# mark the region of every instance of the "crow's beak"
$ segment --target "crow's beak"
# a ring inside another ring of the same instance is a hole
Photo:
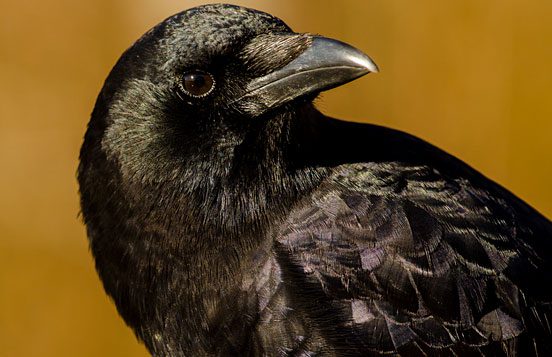
[[[258,114],[281,105],[299,97],[318,93],[344,84],[371,72],[378,72],[378,67],[366,54],[347,44],[337,40],[315,36],[307,49],[293,60],[283,67],[264,76],[254,79],[248,84],[245,95],[237,101],[246,105],[241,109],[254,112]]]

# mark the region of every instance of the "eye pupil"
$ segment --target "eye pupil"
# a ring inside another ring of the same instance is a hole
[[[212,76],[208,73],[201,71],[192,71],[184,74],[181,87],[185,93],[193,97],[203,97],[209,94],[212,90],[214,86],[214,80]]]

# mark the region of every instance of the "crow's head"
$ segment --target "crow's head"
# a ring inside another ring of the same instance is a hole
[[[88,223],[100,212],[109,212],[106,203],[116,200],[110,196],[119,195],[116,215],[128,215],[130,210],[121,208],[124,202],[135,209],[133,214],[147,214],[158,222],[162,218],[174,225],[171,213],[179,214],[190,222],[205,223],[214,229],[235,228],[261,217],[275,200],[283,203],[286,197],[294,196],[319,174],[311,170],[300,177],[294,177],[299,166],[304,166],[301,156],[310,137],[310,119],[319,114],[313,109],[312,101],[321,91],[343,84],[378,69],[369,57],[347,44],[323,37],[293,32],[285,23],[269,14],[236,6],[219,4],[197,7],[172,16],[149,31],[124,53],[109,75],[98,97],[81,152],[79,178],[84,216]],[[170,204],[177,208],[171,210],[165,209]]]
[[[98,98],[81,151],[79,177],[83,214],[89,228],[112,217],[117,222],[131,220],[172,227],[197,225],[198,232],[207,226],[218,231],[242,229],[270,212],[321,178],[316,170],[297,172],[296,167],[303,166],[300,156],[306,151],[304,143],[311,140],[309,118],[318,115],[311,104],[320,91],[343,84],[378,69],[368,56],[342,42],[313,35],[296,33],[280,20],[266,13],[231,5],[207,5],[188,10],[171,17],[149,31],[124,53],[109,75]],[[106,207],[114,202],[118,205]]]
[[[181,169],[178,164],[211,160],[218,155],[229,161],[234,157],[235,148],[243,144],[249,136],[268,140],[271,131],[283,131],[269,119],[294,112],[312,101],[320,91],[343,84],[367,73],[377,71],[375,64],[364,54],[348,45],[338,41],[312,35],[295,33],[280,20],[266,13],[229,5],[207,5],[186,11],[169,18],[148,32],[123,55],[108,78],[100,96],[91,122],[98,121],[104,132],[102,148],[120,163],[125,174],[155,180],[166,174]]]

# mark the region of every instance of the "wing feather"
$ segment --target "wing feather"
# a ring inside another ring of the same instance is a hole
[[[308,201],[294,210],[278,230],[276,241],[279,262],[284,269],[294,270],[291,293],[295,301],[316,300],[311,317],[314,326],[331,342],[338,337],[356,336],[350,343],[377,354],[384,353],[444,354],[449,355],[472,353],[486,355],[534,355],[537,351],[550,351],[550,287],[536,287],[530,292],[520,278],[520,271],[545,276],[551,265],[531,244],[536,234],[544,234],[524,225],[516,210],[503,199],[471,184],[467,180],[446,178],[434,169],[423,166],[406,166],[399,163],[348,164],[335,169],[335,173]],[[328,328],[327,317],[333,313],[332,325]]]

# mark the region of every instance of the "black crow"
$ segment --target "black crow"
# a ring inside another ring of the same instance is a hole
[[[515,196],[454,157],[411,135],[379,126],[350,123],[326,117],[315,109],[312,101],[321,91],[340,85],[378,69],[366,55],[342,42],[309,34],[294,33],[282,21],[266,13],[230,5],[208,5],[181,12],[152,29],[124,53],[108,77],[96,103],[81,150],[78,176],[84,218],[98,274],[122,317],[154,356],[367,356],[372,355],[413,356],[552,356],[552,223]]]

